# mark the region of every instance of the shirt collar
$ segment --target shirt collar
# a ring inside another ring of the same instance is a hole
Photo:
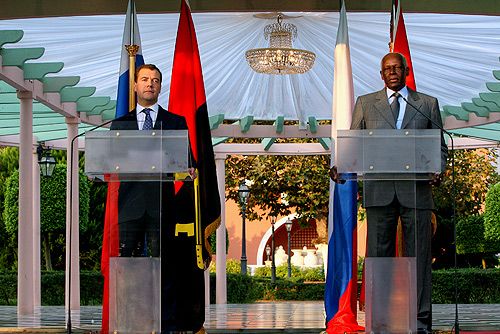
[[[149,107],[144,107],[139,104],[137,104],[136,109],[138,115],[142,110],[143,110],[147,108],[151,109],[156,115],[158,112],[159,107],[158,103],[155,103],[155,104]]]
[[[408,97],[408,90],[407,86],[404,86],[403,88],[398,91],[400,95],[404,97],[406,100]],[[386,87],[386,93],[389,100],[395,92],[396,91],[391,90],[390,88]]]

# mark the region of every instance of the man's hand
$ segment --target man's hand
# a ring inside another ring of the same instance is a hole
[[[194,180],[197,176],[197,170],[195,168],[191,167],[189,168],[188,169],[188,173],[191,178],[192,179]]]
[[[432,178],[428,183],[434,186],[439,186],[441,184],[442,180],[442,174],[440,173],[435,173]]]
[[[329,175],[332,181],[338,184],[343,184],[347,181],[345,180],[340,179],[338,171],[336,166],[332,166],[329,171]]]

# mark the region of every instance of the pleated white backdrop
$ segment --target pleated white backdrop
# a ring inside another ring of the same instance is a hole
[[[273,76],[254,73],[247,64],[243,54],[247,49],[268,46],[263,34],[264,26],[274,21],[255,18],[252,13],[193,13],[203,67],[209,115],[224,114],[226,119],[237,119],[251,115],[256,119],[270,120],[282,115],[288,120],[306,121],[311,116],[321,119],[330,119],[333,78],[333,53],[338,23],[338,13],[301,12],[285,14],[299,17],[284,21],[296,24],[299,36],[294,42],[294,47],[314,51],[318,57],[312,71],[301,75]],[[405,14],[405,18],[418,90],[438,97],[441,105],[458,105],[486,90],[485,82],[495,81],[491,70],[500,69],[500,19],[495,16],[440,14]],[[82,78],[78,86],[96,86],[98,95],[108,96],[115,99],[124,21],[125,15],[38,18],[0,21],[0,29],[22,29],[25,33],[23,39],[14,45],[7,44],[3,47],[45,47],[45,55],[35,62],[63,61],[66,66],[56,75],[78,75]],[[381,57],[388,51],[390,13],[348,13],[349,32],[355,92],[356,96],[383,88],[379,70]],[[164,76],[160,104],[167,106],[173,53],[179,14],[139,14],[138,18],[145,61],[159,66]]]

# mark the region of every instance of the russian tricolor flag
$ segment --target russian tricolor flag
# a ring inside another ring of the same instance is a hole
[[[136,67],[144,64],[144,59],[143,59],[141,42],[137,17],[134,1],[130,0],[128,6],[122,42],[122,47],[117,96],[117,101],[115,117],[119,117],[125,115],[129,112],[129,68],[130,64],[128,52],[125,47],[127,45],[137,45],[139,48],[136,56],[135,63]]]
[[[105,334],[109,333],[109,258],[118,256],[119,247],[118,244],[119,240],[118,223],[118,194],[120,183],[111,181],[108,184],[103,237],[103,241],[101,261],[101,270],[104,280],[102,311],[102,328],[101,333]],[[136,12],[134,2],[130,0],[128,6],[123,36],[120,69],[117,96],[117,102],[115,118],[125,115],[129,112],[129,57],[125,45],[135,45],[139,46],[135,61],[136,67],[140,65],[144,64]]]
[[[327,271],[325,293],[326,329],[327,334],[356,332],[365,329],[357,324],[356,298],[357,274],[357,181],[350,179],[344,184],[335,184],[331,182],[330,195],[329,240],[328,246]],[[354,96],[346,12],[344,3],[342,0],[334,58],[334,73],[332,123],[332,140],[336,143],[337,129],[349,129],[354,105]],[[335,150],[332,148],[332,165],[335,164]]]

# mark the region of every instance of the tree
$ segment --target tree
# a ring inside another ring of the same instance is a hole
[[[486,195],[484,221],[485,229],[484,233],[485,239],[500,245],[500,183],[496,183],[495,185],[491,186]]]
[[[14,241],[6,229],[2,214],[4,209],[4,194],[6,185],[6,181],[9,176],[18,169],[19,152],[17,147],[1,147],[0,150],[0,268],[11,269],[15,268],[16,250]]]
[[[265,217],[276,217],[280,215],[289,215],[293,210],[299,215],[299,221],[306,225],[311,218],[318,220],[326,218],[328,214],[329,186],[328,170],[329,166],[329,156],[319,155],[317,156],[231,156],[226,161],[226,189],[229,197],[238,203],[238,185],[246,180],[250,181],[251,194],[247,207],[249,220],[255,220],[259,219],[255,208],[260,208],[266,212]]]
[[[40,226],[42,238],[42,243],[46,269],[51,271],[53,267],[57,268],[64,268],[64,239],[63,234],[66,227],[66,165],[57,164],[50,178],[42,177],[40,180]],[[17,236],[18,222],[18,214],[19,174],[16,170],[7,180],[5,195],[5,208],[3,213],[6,229],[14,238]],[[89,182],[83,173],[80,172],[80,187],[79,191],[80,201],[80,231],[86,231],[88,228],[89,198]],[[52,261],[53,258],[57,259],[55,265],[53,266]]]
[[[490,149],[479,149],[469,150],[455,150],[453,153],[455,157],[455,179],[456,199],[452,195],[452,188],[451,151],[449,156],[444,179],[440,186],[433,189],[438,226],[433,242],[433,255],[435,259],[434,268],[447,267],[453,264],[454,259],[452,212],[453,201],[456,200],[456,210],[455,219],[458,229],[460,220],[465,231],[472,229],[477,231],[480,227],[465,227],[465,224],[476,224],[482,220],[467,217],[480,215],[483,210],[487,191],[490,186],[498,182],[499,177],[495,170],[494,164],[497,158],[495,151]],[[458,260],[462,260],[463,264],[468,266],[472,261],[465,256],[461,256]]]

